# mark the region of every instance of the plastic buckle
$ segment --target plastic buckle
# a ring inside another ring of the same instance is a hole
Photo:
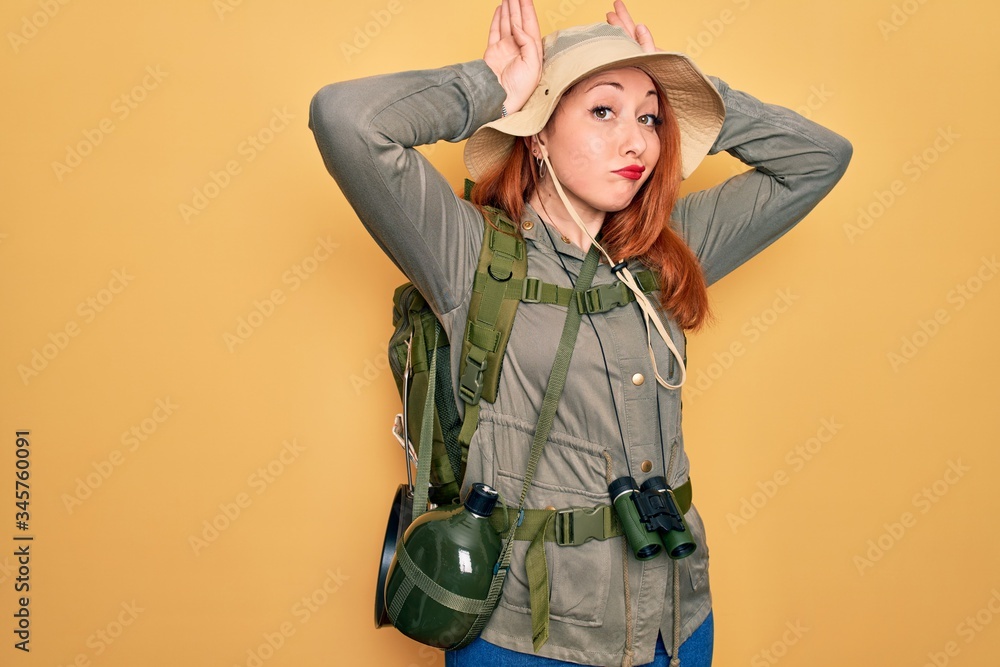
[[[534,277],[526,277],[523,281],[522,286],[521,301],[527,303],[540,303],[541,284],[541,280]]]
[[[459,394],[463,401],[471,405],[479,404],[483,388],[483,375],[487,364],[484,360],[481,364],[471,356],[467,356],[466,361],[466,366],[462,375],[460,382]]]
[[[579,546],[592,539],[602,539],[606,538],[605,525],[605,514],[607,507],[600,506],[590,508],[586,507],[570,508],[555,511],[555,535],[557,544],[561,546]]]
[[[623,289],[624,285],[619,280],[614,283],[596,286],[580,293],[578,304],[582,312],[591,313],[602,313],[616,307],[626,305],[629,301],[627,288]]]

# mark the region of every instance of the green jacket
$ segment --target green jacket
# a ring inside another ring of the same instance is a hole
[[[499,117],[505,95],[491,70],[480,60],[439,69],[380,76],[325,86],[312,101],[310,124],[326,165],[374,239],[428,299],[454,342],[462,339],[484,226],[482,217],[412,146],[465,139],[484,123]],[[584,318],[553,428],[526,503],[529,508],[592,506],[608,503],[605,453],[611,457],[614,477],[628,474],[626,458],[637,481],[671,472],[667,482],[676,488],[688,479],[689,466],[682,442],[680,391],[660,388],[654,379],[640,312],[634,304]],[[712,153],[726,150],[755,169],[679,200],[672,221],[701,260],[708,283],[715,282],[773,242],[807,214],[839,180],[851,156],[848,141],[787,109],[768,105],[713,78],[725,101],[727,118]],[[535,426],[566,310],[556,305],[520,303],[506,354],[496,403],[483,403],[479,426],[470,447],[465,487],[482,480],[517,501]],[[595,665],[620,665],[625,644],[625,602],[621,537],[569,547],[546,543],[551,585],[550,637],[539,654],[562,660]],[[643,562],[632,558],[628,568],[633,606],[635,665],[652,661],[658,631],[668,644],[672,635],[673,569],[666,556]],[[517,543],[502,600],[482,635],[487,641],[515,650],[532,653],[532,632],[523,562],[527,542]],[[529,206],[520,224],[528,249],[528,274],[546,282],[570,286],[563,264],[575,280],[585,255],[544,223]],[[704,527],[694,507],[685,515],[699,549],[679,564],[682,642],[705,618],[711,609]],[[659,368],[677,373],[665,344],[652,339]],[[598,267],[594,285],[615,282],[607,264]],[[671,337],[683,354],[685,339],[678,325],[668,322]],[[457,374],[459,345],[452,345],[452,369]]]

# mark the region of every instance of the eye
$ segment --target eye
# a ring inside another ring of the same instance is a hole
[[[602,105],[598,105],[590,110],[591,114],[598,120],[608,120],[612,116],[613,112],[611,108],[607,106]]]
[[[655,114],[646,114],[638,118],[640,124],[652,127],[658,126],[663,123],[663,119]]]

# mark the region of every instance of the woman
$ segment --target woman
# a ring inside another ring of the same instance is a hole
[[[688,558],[638,560],[625,539],[612,531],[574,545],[517,541],[501,600],[478,641],[446,656],[447,665],[646,664],[710,665],[713,632],[704,529],[699,513],[682,498],[691,487],[680,425],[680,387],[684,379],[684,330],[698,327],[708,316],[706,287],[762,250],[805,216],[840,179],[852,154],[848,141],[788,110],[763,103],[703,74],[683,55],[658,53],[647,28],[635,25],[620,0],[604,23],[562,31],[541,41],[532,0],[503,0],[493,18],[484,59],[440,69],[383,76],[326,86],[313,100],[310,123],[327,167],[376,241],[426,297],[453,341],[462,340],[484,229],[484,205],[498,208],[517,225],[527,247],[528,275],[561,287],[573,287],[598,236],[603,259],[592,280],[594,287],[628,283],[631,296],[615,307],[588,311],[577,336],[563,391],[524,506],[536,511],[609,506],[608,481],[630,475],[638,483],[660,475],[675,492],[696,549]],[[482,405],[462,489],[482,480],[511,500],[518,497],[567,309],[555,303],[520,303],[503,362],[496,402]],[[412,147],[441,140],[466,140],[466,162],[477,184],[468,203]],[[678,185],[705,156],[725,150],[754,168],[715,187],[677,199]],[[659,289],[647,300],[635,275],[645,268],[657,276]],[[530,548],[542,550],[545,578],[524,565]],[[452,369],[459,369],[460,345],[452,345]]]

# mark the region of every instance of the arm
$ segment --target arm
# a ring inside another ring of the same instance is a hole
[[[462,141],[483,123],[498,117],[505,94],[493,71],[482,60],[438,69],[379,76],[329,85],[320,90],[311,102],[309,123],[327,168],[374,239],[425,296],[439,315],[456,307],[471,288],[483,231],[482,217],[474,207],[458,198],[444,178],[413,147],[441,140]]]
[[[309,121],[327,168],[377,243],[412,281],[439,316],[456,308],[471,290],[483,234],[483,217],[472,205],[458,198],[440,174],[412,147],[442,140],[463,141],[483,124],[500,116],[503,102],[510,114],[519,109],[537,84],[541,69],[541,41],[532,0],[502,0],[493,15],[484,59],[450,67],[369,78],[326,86],[313,98]]]
[[[710,77],[723,97],[726,109],[726,120],[710,154],[726,151],[754,168],[713,188],[690,194],[678,201],[672,215],[682,235],[695,252],[704,267],[706,281],[711,284],[730,272],[772,243],[808,214],[841,178],[851,158],[852,146],[846,139],[787,109],[763,103],[748,94],[731,89],[724,81]]]

